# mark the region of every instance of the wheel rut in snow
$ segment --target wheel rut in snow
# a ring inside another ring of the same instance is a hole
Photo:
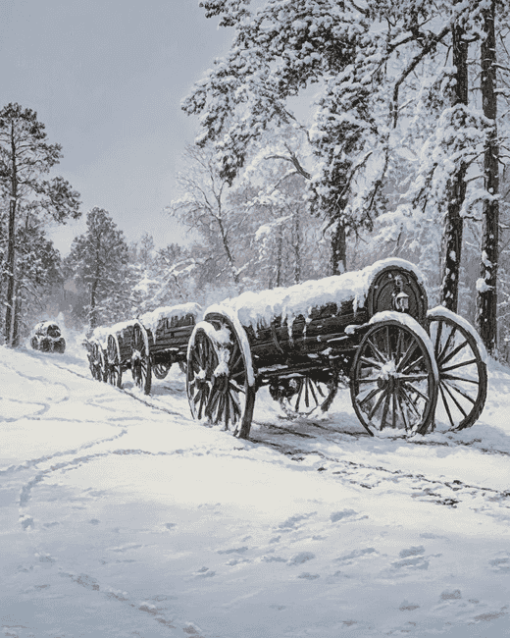
[[[501,490],[494,488],[469,484],[457,479],[445,479],[428,477],[421,473],[415,473],[403,470],[392,470],[379,465],[373,465],[335,458],[320,451],[311,449],[305,450],[298,447],[292,447],[278,442],[251,438],[252,441],[273,448],[297,462],[302,462],[306,457],[316,456],[320,459],[310,469],[315,471],[327,473],[336,477],[343,481],[368,489],[384,488],[392,484],[400,486],[411,498],[435,503],[455,508],[462,502],[461,497],[474,501],[480,497],[486,501],[497,502],[506,509],[510,509],[510,490]]]

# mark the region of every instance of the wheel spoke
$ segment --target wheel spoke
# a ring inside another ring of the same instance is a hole
[[[456,385],[452,384],[444,384],[447,385],[452,390],[456,391],[459,394],[474,405],[477,401],[465,391],[457,387]]]
[[[445,368],[441,367],[441,373],[445,373],[461,367],[465,367],[473,364],[477,364],[477,359],[475,358],[464,362],[460,362],[456,364],[449,366]]]
[[[463,415],[465,419],[467,416],[467,414],[463,407],[462,407],[458,401],[453,395],[450,390],[449,386],[446,384],[444,384],[444,388],[447,393],[455,404],[456,406]]]
[[[380,429],[382,430],[386,425],[386,419],[390,401],[391,394],[388,390],[385,395],[385,400],[383,408],[383,412],[381,420]]]
[[[397,371],[401,371],[408,363],[411,357],[415,351],[418,347],[418,343],[413,339],[410,344],[406,352],[400,361],[397,366]]]
[[[360,406],[368,401],[369,401],[381,390],[378,388],[376,388],[371,391],[363,398],[358,401],[358,402]]]
[[[452,428],[455,427],[455,426],[447,399],[443,389],[443,384],[439,384],[439,389],[442,399],[442,401],[446,411]]]
[[[461,377],[449,374],[441,374],[440,376],[441,380],[456,381],[458,381],[479,385],[479,380],[471,379],[465,377]]]
[[[379,362],[383,364],[387,362],[388,360],[387,356],[385,357],[384,355],[374,343],[369,339],[368,342],[369,343]]]
[[[455,328],[450,326],[450,331],[448,335],[447,339],[438,358],[438,365],[440,365],[444,362],[443,359],[446,354],[447,354],[455,333],[456,332]]]
[[[371,420],[373,416],[374,416],[382,401],[387,393],[387,391],[381,390],[381,393],[377,400],[373,405],[368,415],[369,420]]]

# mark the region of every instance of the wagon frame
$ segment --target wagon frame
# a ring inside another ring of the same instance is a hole
[[[195,326],[188,347],[186,388],[192,414],[195,419],[219,423],[242,439],[249,436],[256,394],[261,387],[268,386],[271,395],[290,414],[308,413],[314,410],[326,411],[332,403],[341,379],[350,386],[351,399],[356,415],[369,434],[388,428],[421,435],[434,427],[437,408],[452,430],[459,430],[472,425],[481,414],[487,393],[486,354],[478,336],[467,321],[441,307],[429,311],[422,276],[414,265],[400,258],[381,261],[358,273],[312,282],[315,286],[338,285],[340,293],[320,305],[286,315],[284,305],[272,304],[282,311],[262,318],[248,315],[252,308],[241,297],[207,309],[203,321]],[[270,298],[300,291],[296,288],[265,293]],[[342,295],[342,284],[354,282],[355,294]],[[250,294],[256,305],[263,299],[263,293]],[[361,291],[356,288],[356,282],[362,282]]]

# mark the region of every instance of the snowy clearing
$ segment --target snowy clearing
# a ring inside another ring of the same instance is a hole
[[[488,400],[480,421],[471,428],[457,434],[441,431],[406,440],[386,434],[370,438],[355,417],[347,390],[340,391],[327,418],[287,420],[265,390],[258,394],[250,442],[190,420],[182,373],[176,365],[164,381],[154,380],[152,397],[141,395],[126,374],[123,391],[91,379],[84,350],[71,343],[65,355],[3,349],[0,363],[2,440],[0,469],[1,569],[0,625],[3,635],[13,637],[131,637],[278,638],[405,635],[410,636],[509,636],[510,598],[510,371],[491,361]]]

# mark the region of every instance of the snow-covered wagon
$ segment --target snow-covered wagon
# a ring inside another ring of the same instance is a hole
[[[122,374],[130,368],[135,383],[146,394],[150,393],[152,382],[152,374],[162,380],[174,363],[185,364],[188,341],[196,323],[197,317],[201,316],[201,307],[194,302],[167,307],[161,307],[136,319],[116,324],[109,329],[106,351],[107,369],[107,378],[110,383],[119,387],[122,383]]]
[[[472,425],[482,412],[487,390],[486,354],[483,345],[471,325],[459,316],[441,307],[429,310],[422,275],[411,262],[396,258],[382,260],[362,270],[308,282],[288,288],[246,293],[206,309],[203,321],[195,326],[189,342],[187,362],[187,394],[193,418],[221,424],[243,439],[249,436],[256,393],[263,386],[267,386],[273,399],[278,400],[287,412],[296,414],[329,409],[341,380],[349,384],[353,407],[359,420],[370,434],[388,428],[411,433],[426,433],[439,419],[456,431]]]

